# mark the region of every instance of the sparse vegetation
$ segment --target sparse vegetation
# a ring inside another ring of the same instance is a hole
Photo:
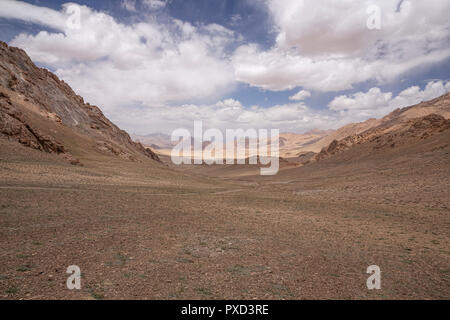
[[[31,266],[29,265],[22,265],[18,267],[17,267],[16,271],[22,272],[26,272],[31,270]]]
[[[7,294],[11,294],[13,295],[18,293],[19,292],[18,288],[14,287],[11,287],[7,289],[6,292]]]

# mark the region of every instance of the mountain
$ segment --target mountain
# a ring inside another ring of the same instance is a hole
[[[303,134],[289,133],[280,133],[280,155],[286,158],[297,157],[311,151],[309,146],[314,145],[325,137],[330,135],[334,133],[334,130],[329,130],[325,131],[321,130],[313,130]]]
[[[320,153],[324,148],[328,148],[331,144],[351,136],[355,136],[374,128],[377,128],[393,126],[400,123],[406,123],[410,120],[417,118],[424,117],[433,113],[441,116],[447,119],[450,118],[450,108],[448,102],[448,94],[441,97],[427,102],[423,102],[414,106],[398,109],[381,119],[372,119],[359,123],[351,123],[337,130],[329,132],[315,141],[301,145],[300,147],[296,149],[300,156],[311,152]]]
[[[133,141],[139,142],[146,146],[152,147],[155,149],[171,149],[173,146],[170,135],[159,133],[152,133],[154,134],[142,135],[131,134],[131,137]]]
[[[427,102],[423,102],[414,106],[396,110],[383,118],[376,120],[370,120],[359,125],[359,128],[369,127],[366,130],[349,135],[341,139],[335,139],[314,158],[317,160],[323,160],[332,157],[337,154],[343,153],[350,149],[360,146],[364,146],[365,148],[360,147],[360,156],[380,153],[386,149],[392,149],[411,145],[415,145],[434,136],[442,134],[450,129],[450,93]]]
[[[334,131],[314,131],[303,134],[287,133],[280,134],[280,171],[277,176],[271,178],[275,184],[281,181],[296,181],[293,178],[322,176],[322,170],[326,169],[326,174],[344,176],[351,176],[354,172],[377,171],[379,167],[387,167],[400,172],[419,166],[428,166],[431,158],[433,163],[448,163],[448,150],[450,146],[450,92],[441,97],[409,107],[398,109],[380,119],[370,119],[361,123],[352,123]],[[220,166],[204,166],[195,171],[202,174],[229,178],[250,179],[259,181],[260,177],[257,166]],[[306,150],[319,150],[318,152]]]
[[[415,143],[417,139],[425,139],[446,130],[450,116],[450,92],[435,99],[412,106],[396,110],[381,119],[372,119],[359,123],[351,123],[339,129],[326,131],[314,130],[303,134],[289,133],[281,133],[279,137],[280,155],[291,163],[306,164],[313,161],[326,159],[336,154],[344,152],[353,146],[373,142],[372,151],[379,150],[389,144],[393,149],[396,145]],[[169,155],[172,145],[168,136],[160,134],[135,137],[135,141],[139,141],[149,146],[157,147],[159,153]],[[247,150],[248,155],[255,151]]]
[[[24,145],[44,152],[57,154],[74,164],[80,164],[78,157],[93,153],[103,155],[110,156],[132,161],[143,161],[147,159],[159,161],[158,156],[150,149],[139,143],[133,142],[129,135],[107,119],[98,107],[85,102],[82,97],[78,95],[63,81],[54,74],[47,70],[36,66],[22,49],[11,47],[0,41],[0,137],[15,141]]]

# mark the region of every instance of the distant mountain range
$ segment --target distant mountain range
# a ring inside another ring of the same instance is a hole
[[[144,145],[151,147],[155,149],[168,149],[173,147],[173,144],[171,142],[171,136],[166,134],[159,133],[155,133],[153,134],[145,135],[141,135],[131,134],[131,137],[134,141],[142,143]]]
[[[380,119],[372,119],[359,123],[351,123],[337,130],[313,130],[304,134],[288,133],[281,133],[279,137],[280,153],[281,157],[302,163],[323,159],[348,149],[355,144],[362,144],[373,139],[383,140],[382,136],[384,135],[393,141],[390,145],[395,146],[394,140],[400,139],[394,134],[405,136],[409,129],[429,135],[434,134],[436,128],[446,129],[446,119],[450,119],[450,94],[448,93],[441,97],[409,107],[397,110]],[[169,135],[156,133],[144,136],[132,135],[133,140],[155,149],[162,154],[168,155],[173,146]]]

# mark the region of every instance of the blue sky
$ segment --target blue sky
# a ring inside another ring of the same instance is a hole
[[[16,1],[4,0],[0,9],[0,40],[25,49],[36,64],[50,69],[67,82],[88,101],[97,104],[117,124],[128,131],[141,134],[157,132],[168,133],[178,127],[189,126],[193,120],[203,120],[209,127],[271,127],[286,131],[303,132],[316,128],[335,128],[347,123],[382,116],[396,108],[433,98],[449,90],[450,58],[450,26],[446,14],[450,9],[449,2],[433,0],[426,3],[392,0],[378,0],[379,15],[367,13],[372,1],[350,1],[341,6],[332,1],[288,0],[134,0],[72,1],[80,7],[80,27],[69,30],[65,21],[70,18],[66,1],[40,0]],[[365,24],[370,17],[379,18],[380,27],[373,30]],[[302,99],[292,99],[299,91],[303,91]]]

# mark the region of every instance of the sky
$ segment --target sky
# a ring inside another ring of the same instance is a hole
[[[136,134],[169,133],[178,128],[192,128],[195,120],[203,120],[204,128],[268,128],[278,129],[282,132],[303,133],[313,129],[336,129],[348,123],[381,117],[396,109],[434,98],[450,91],[450,1],[444,0],[354,0],[95,0],[78,1],[30,0],[26,1],[0,0],[0,39],[11,45],[25,49],[35,63],[54,72],[90,103],[98,105],[109,118],[123,129]]]

